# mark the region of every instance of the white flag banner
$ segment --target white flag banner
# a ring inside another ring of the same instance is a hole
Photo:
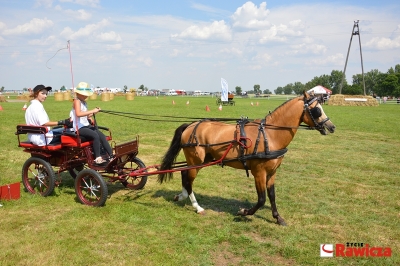
[[[228,84],[226,80],[222,78],[221,79],[221,87],[222,91],[221,96],[221,101],[224,102],[228,101]]]

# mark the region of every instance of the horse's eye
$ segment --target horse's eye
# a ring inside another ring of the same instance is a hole
[[[321,108],[315,107],[311,109],[310,110],[311,114],[315,119],[320,117],[322,114],[321,110],[319,109]]]

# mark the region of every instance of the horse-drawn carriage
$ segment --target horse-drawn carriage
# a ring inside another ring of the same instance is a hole
[[[335,132],[335,127],[324,112],[316,96],[305,94],[292,99],[281,105],[262,119],[248,120],[247,118],[238,120],[236,124],[225,123],[226,119],[204,119],[188,124],[184,124],[177,128],[169,149],[164,156],[161,165],[147,166],[137,157],[138,151],[138,139],[119,145],[112,145],[116,156],[104,166],[94,164],[91,142],[82,140],[74,133],[64,133],[61,137],[61,143],[43,146],[36,146],[30,143],[20,140],[20,135],[29,133],[44,134],[48,131],[46,127],[38,126],[17,125],[17,133],[19,146],[32,155],[22,167],[22,180],[26,190],[31,193],[38,193],[44,196],[51,195],[57,182],[55,175],[67,170],[75,180],[75,191],[78,199],[81,203],[93,206],[104,206],[108,194],[107,185],[103,178],[107,178],[111,182],[120,182],[126,187],[133,189],[143,188],[149,175],[157,175],[160,183],[164,182],[175,172],[181,172],[182,184],[182,192],[173,199],[179,201],[188,198],[198,213],[205,211],[197,202],[192,189],[193,182],[200,168],[215,165],[225,166],[246,170],[247,174],[251,172],[254,177],[258,198],[257,204],[249,209],[240,209],[238,215],[252,215],[265,204],[267,195],[271,205],[272,214],[279,225],[285,225],[285,221],[279,214],[276,207],[274,183],[276,176],[276,171],[280,166],[287,147],[291,142],[301,123],[305,123],[307,129],[316,129],[323,135]],[[182,162],[175,162],[181,149],[184,150],[186,161]],[[111,132],[106,128],[101,128],[109,132],[107,139],[112,140]]]
[[[234,98],[234,94],[229,93],[228,96],[228,101],[222,101],[221,98],[217,98],[216,103],[218,106],[221,105],[231,105],[231,106],[235,105],[235,101],[233,100]]]
[[[144,187],[147,181],[147,175],[130,175],[134,170],[146,168],[145,164],[137,157],[139,144],[138,137],[132,141],[114,146],[115,157],[103,165],[95,165],[92,145],[92,141],[86,141],[82,136],[78,136],[75,132],[64,131],[61,136],[61,142],[42,146],[38,146],[33,144],[28,141],[21,141],[20,136],[28,133],[45,135],[48,131],[47,127],[39,126],[18,125],[16,133],[18,139],[19,147],[24,148],[24,151],[31,154],[31,157],[27,159],[22,168],[22,182],[26,190],[31,193],[46,196],[52,194],[56,185],[61,183],[61,172],[68,171],[75,180],[74,185],[76,194],[79,201],[84,204],[94,206],[103,206],[107,200],[108,192],[107,185],[103,178],[107,178],[110,183],[120,182],[126,187],[132,189],[140,189]],[[98,128],[109,133],[106,137],[108,141],[112,140],[111,132],[108,128],[102,127]]]

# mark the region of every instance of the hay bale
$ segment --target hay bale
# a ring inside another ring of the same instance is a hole
[[[56,92],[55,91],[54,96],[55,101],[63,101],[64,99],[63,93],[61,92]]]
[[[98,99],[97,98],[97,93],[93,93],[90,97],[89,95],[89,99],[94,100]]]
[[[134,93],[129,92],[127,93],[126,94],[126,100],[134,100]]]
[[[101,96],[101,101],[110,101],[110,93],[102,93]]]
[[[6,100],[5,96],[1,95],[0,96],[0,102],[6,102]]]
[[[379,104],[377,100],[371,96],[357,95],[344,95],[338,94],[336,95],[331,95],[327,103],[328,105],[339,106],[378,106]]]
[[[22,95],[18,95],[17,98],[18,100],[29,101],[31,100],[30,94],[20,94]]]

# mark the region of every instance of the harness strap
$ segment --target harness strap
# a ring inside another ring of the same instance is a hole
[[[243,118],[243,116],[241,119],[237,121],[237,127],[239,128],[240,134],[239,142],[241,143],[240,148],[240,154],[239,161],[241,161],[243,165],[246,172],[247,177],[249,177],[248,167],[245,159],[243,159],[244,157],[244,153],[247,148],[246,132],[245,132],[244,128],[247,123],[249,123],[249,121],[247,118]]]

